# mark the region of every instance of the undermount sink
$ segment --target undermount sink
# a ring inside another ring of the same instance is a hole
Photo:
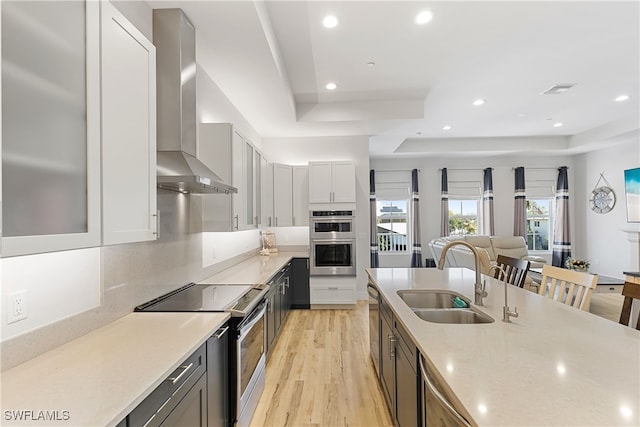
[[[494,319],[487,315],[472,308],[470,300],[462,295],[455,292],[442,290],[428,290],[401,290],[397,291],[398,296],[405,302],[420,319],[434,323],[459,324],[472,324],[493,323]]]
[[[400,290],[396,292],[400,298],[412,309],[421,308],[437,309],[454,308],[465,308],[469,307],[471,303],[469,299],[455,292],[440,290]]]
[[[474,324],[493,323],[494,319],[483,313],[471,309],[461,308],[453,308],[451,309],[413,309],[414,313],[421,319],[426,321],[435,323],[458,324]]]

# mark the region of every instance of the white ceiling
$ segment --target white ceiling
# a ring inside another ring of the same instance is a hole
[[[475,155],[535,151],[574,153],[633,138],[638,141],[640,93],[640,9],[638,1],[435,1],[192,1],[148,0],[151,7],[181,7],[197,29],[197,60],[262,137],[369,135],[372,157],[429,155]],[[558,95],[540,95],[543,91],[559,83],[576,83],[568,92]],[[434,15],[432,22],[419,27],[412,20],[423,9],[430,9]],[[337,28],[329,30],[321,25],[323,17],[331,12],[341,20]],[[627,102],[613,102],[620,93],[632,96]],[[486,104],[477,108],[470,104],[479,97],[487,100]],[[339,86],[334,92],[323,87],[331,80]],[[555,122],[565,123],[563,127],[552,127]],[[453,128],[444,132],[444,124]]]

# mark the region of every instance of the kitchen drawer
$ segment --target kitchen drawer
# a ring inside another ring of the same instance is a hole
[[[155,426],[160,424],[171,412],[184,396],[206,371],[206,344],[203,344],[162,382],[155,390],[128,415],[128,426]]]
[[[310,290],[310,296],[311,304],[355,304],[355,290],[351,287],[330,286],[326,287],[312,287]]]

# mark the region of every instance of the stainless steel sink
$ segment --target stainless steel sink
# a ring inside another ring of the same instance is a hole
[[[419,318],[426,321],[435,323],[458,324],[472,324],[493,323],[494,319],[487,315],[471,307],[471,301],[459,293],[445,290],[428,290],[401,290],[397,291],[398,296],[406,303]]]
[[[451,309],[415,309],[413,310],[416,315],[423,320],[434,323],[457,324],[474,324],[493,323],[494,319],[483,313],[471,309],[461,308],[453,308]]]
[[[439,290],[400,290],[396,292],[400,298],[412,309],[421,308],[435,309],[456,308],[465,308],[470,306],[471,304],[470,300],[458,293],[449,291]]]

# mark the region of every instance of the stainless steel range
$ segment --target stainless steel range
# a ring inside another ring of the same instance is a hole
[[[244,427],[249,425],[253,413],[264,388],[266,359],[265,350],[265,315],[266,311],[265,296],[269,288],[269,285],[224,285],[192,283],[134,308],[139,312],[212,312],[229,312],[231,316],[230,324],[232,343],[229,356],[230,374],[229,384],[230,408],[229,407],[231,425]]]

